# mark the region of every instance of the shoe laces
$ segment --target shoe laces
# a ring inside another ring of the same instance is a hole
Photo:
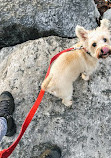
[[[0,101],[0,116],[6,117],[10,115],[9,108],[9,102],[11,101],[7,100],[2,100],[4,101]]]

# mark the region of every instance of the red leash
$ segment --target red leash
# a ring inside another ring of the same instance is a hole
[[[35,102],[33,106],[29,112],[25,120],[24,121],[24,122],[21,129],[20,133],[17,138],[10,147],[1,151],[0,152],[0,158],[6,158],[10,156],[10,155],[13,151],[19,142],[28,126],[30,123],[32,119],[40,104],[44,95],[45,91],[44,91],[41,89],[36,101]],[[70,48],[65,50],[64,50],[57,54],[51,59],[49,67],[45,78],[49,75],[50,71],[50,67],[53,61],[57,59],[61,54],[69,51],[75,48]]]

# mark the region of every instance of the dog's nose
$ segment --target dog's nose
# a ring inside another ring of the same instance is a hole
[[[102,54],[106,54],[110,51],[109,48],[105,47],[104,46],[101,50]]]

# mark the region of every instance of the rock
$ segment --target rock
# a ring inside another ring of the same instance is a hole
[[[108,9],[103,15],[103,19],[108,19],[110,22],[110,28],[109,26],[110,33],[111,35],[111,9]]]
[[[80,78],[74,83],[74,87],[73,104],[71,108],[68,108],[63,105],[59,99],[47,93],[45,93],[44,97],[40,106],[31,123],[25,133],[20,142],[12,154],[10,158],[34,158],[39,155],[45,148],[51,144],[57,144],[61,149],[63,158],[95,158],[99,157],[104,158],[110,158],[111,154],[111,140],[110,142],[111,134],[111,57],[104,60],[100,60],[100,64],[97,71],[93,74],[89,82],[84,81]],[[0,147],[0,151],[3,148],[7,148],[17,137],[20,131],[23,122],[27,114],[34,103],[40,90],[40,86],[45,76],[48,67],[49,59],[55,54],[62,50],[73,46],[77,39],[70,39],[51,36],[52,37],[42,38],[37,40],[29,41],[25,43],[12,47],[4,48],[0,51],[0,56],[2,56],[0,63],[0,93],[5,90],[9,91],[14,95],[15,101],[16,106],[14,115],[15,121],[17,125],[17,134],[14,136],[9,138],[5,136],[2,141]]]
[[[107,19],[111,21],[111,9],[109,9],[103,14],[103,18]]]
[[[109,0],[94,0],[97,6],[99,13],[100,11],[101,18],[103,16],[104,12],[105,12],[109,9],[111,8],[111,1]]]
[[[16,0],[13,4],[12,0],[5,1],[7,0],[1,0],[0,3],[0,9],[1,7],[0,14],[0,48],[13,45],[24,42],[25,41],[35,39],[41,37],[52,35],[55,35],[63,37],[71,37],[69,38],[75,37],[75,26],[78,24],[84,26],[85,28],[90,29],[95,28],[97,25],[96,20],[100,15],[97,9],[93,0],[62,0],[63,1],[57,0],[43,0],[45,1],[37,0],[38,1],[32,0],[23,0],[25,1]]]

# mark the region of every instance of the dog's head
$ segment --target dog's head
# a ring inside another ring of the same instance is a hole
[[[91,30],[87,30],[82,27],[77,25],[76,28],[76,33],[77,37],[81,40],[79,41],[82,42],[84,48],[89,52],[90,52],[93,57],[100,58],[104,58],[108,57],[111,53],[110,38],[109,25],[109,21],[107,19],[103,19],[102,21],[101,19],[101,23],[100,27],[95,28],[97,29]]]

